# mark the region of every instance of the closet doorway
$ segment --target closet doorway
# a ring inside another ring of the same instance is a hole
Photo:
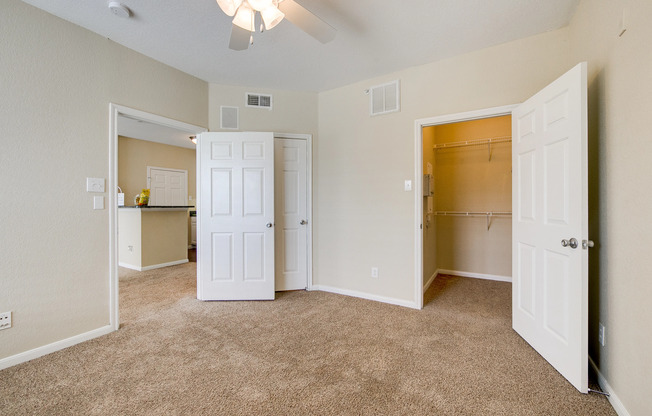
[[[446,274],[511,282],[511,202],[512,188],[511,165],[511,111],[516,106],[507,106],[466,113],[456,114],[417,121],[416,166],[417,212],[418,229],[422,230],[417,235],[417,269],[422,278],[415,289],[415,298],[423,305],[423,296],[438,274]]]

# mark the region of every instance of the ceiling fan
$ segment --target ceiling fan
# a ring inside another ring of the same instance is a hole
[[[218,4],[224,13],[233,17],[229,48],[233,50],[246,50],[253,41],[253,34],[256,30],[256,15],[260,14],[260,31],[272,29],[285,18],[302,30],[321,42],[326,43],[334,39],[336,31],[333,27],[293,0],[217,0]]]

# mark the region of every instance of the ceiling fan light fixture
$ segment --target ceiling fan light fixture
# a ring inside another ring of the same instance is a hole
[[[260,12],[270,7],[274,6],[273,0],[247,0],[252,9],[253,9]]]
[[[233,16],[235,15],[237,10],[240,6],[242,4],[243,0],[217,0],[217,2],[222,11],[229,16]]]
[[[261,16],[263,21],[265,25],[266,30],[270,30],[282,21],[285,16],[283,12],[273,5],[261,11]]]
[[[238,8],[233,20],[233,24],[251,32],[255,32],[254,16],[255,12],[249,5],[246,1]]]

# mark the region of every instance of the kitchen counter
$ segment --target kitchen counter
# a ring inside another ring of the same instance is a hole
[[[188,209],[195,207],[181,206],[165,207],[157,206],[125,206],[118,209],[118,244],[119,266],[142,271],[180,264],[188,262]]]
[[[194,206],[120,206],[119,209],[139,209],[153,211],[185,211],[189,209],[194,209]]]

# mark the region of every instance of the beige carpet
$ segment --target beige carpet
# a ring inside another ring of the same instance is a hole
[[[439,278],[429,291],[427,307],[420,311],[321,292],[280,292],[274,302],[200,302],[195,299],[195,262],[151,272],[127,272],[121,279],[121,330],[100,338],[0,372],[0,414],[5,415],[202,415],[616,415],[604,396],[580,394],[510,329],[510,284],[453,277]]]

